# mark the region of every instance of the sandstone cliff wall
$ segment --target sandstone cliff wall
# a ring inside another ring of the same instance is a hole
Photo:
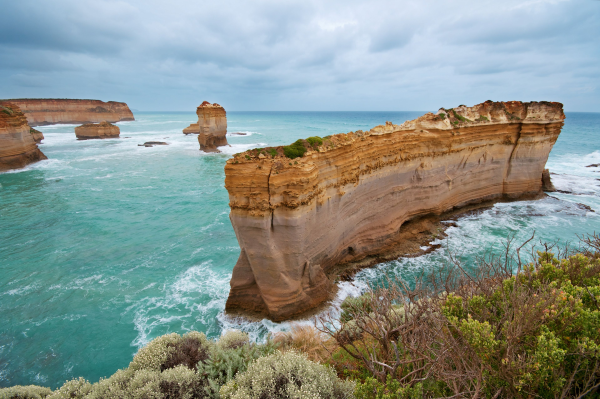
[[[75,130],[76,137],[80,140],[93,139],[118,138],[120,135],[120,131],[119,127],[104,121],[100,123],[85,124],[81,126],[76,127]]]
[[[71,123],[75,124],[94,123],[105,121],[112,123],[122,121],[130,121],[134,120],[134,116],[126,103],[110,101],[106,102],[98,100],[58,99],[16,99],[12,100],[6,100],[19,106],[25,115],[30,126],[38,126],[55,124],[60,123]]]
[[[231,210],[230,217],[242,252],[233,271],[226,309],[259,312],[275,320],[282,320],[306,311],[326,300],[340,265],[379,253],[393,243],[407,221],[424,215],[437,214],[480,201],[520,197],[539,193],[542,188],[542,175],[549,153],[563,126],[564,114],[560,103],[487,102],[473,107],[460,107],[428,114],[398,126],[388,123],[365,132],[359,131],[327,137],[322,144],[302,142],[307,151],[302,157],[292,160],[283,156],[283,147],[248,151],[228,160],[225,170]]]
[[[9,102],[0,102],[0,171],[20,168],[43,159],[47,159],[45,155],[38,149],[35,139],[31,132],[25,116],[17,105]]]

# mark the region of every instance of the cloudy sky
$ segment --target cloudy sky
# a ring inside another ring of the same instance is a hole
[[[4,0],[0,9],[0,98],[38,97],[83,98],[124,101],[137,110],[188,111],[204,100],[221,103],[228,110],[402,110],[426,111],[489,100],[547,100],[563,102],[567,111],[600,111],[600,1],[596,0],[390,0],[353,1],[295,0],[208,1],[194,0]]]

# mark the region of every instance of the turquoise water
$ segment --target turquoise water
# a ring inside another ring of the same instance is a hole
[[[234,153],[258,146],[286,144],[302,137],[368,129],[387,120],[398,123],[417,117],[423,112],[229,112],[228,117],[229,132],[246,132],[247,136],[230,136],[222,154],[201,154],[196,135],[184,136],[180,131],[195,120],[195,113],[136,113],[136,121],[119,123],[122,139],[75,141],[74,124],[40,127],[46,137],[41,148],[49,159],[19,171],[0,174],[0,386],[34,384],[56,387],[72,377],[82,376],[93,382],[127,365],[138,348],[156,336],[171,332],[203,331],[214,338],[230,327],[248,331],[254,339],[262,339],[268,332],[289,328],[287,323],[278,324],[267,321],[251,323],[229,318],[223,314],[231,273],[240,251],[228,217],[228,196],[224,186],[224,163]],[[486,211],[459,219],[458,226],[449,228],[447,244],[468,262],[483,248],[497,248],[502,238],[513,232],[522,240],[534,231],[540,240],[576,241],[576,234],[600,231],[600,217],[577,204],[585,204],[600,212],[600,168],[584,167],[600,160],[600,114],[568,113],[564,129],[548,161],[556,187],[574,194],[555,194],[543,200],[499,204]],[[442,250],[423,256],[390,262],[360,273],[354,283],[341,283],[338,303],[345,295],[355,295],[384,271],[407,277],[436,266],[445,258]],[[144,141],[166,141],[169,146],[139,147]]]

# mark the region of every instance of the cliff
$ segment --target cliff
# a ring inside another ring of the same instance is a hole
[[[85,124],[81,126],[76,127],[75,130],[76,137],[80,140],[93,139],[118,138],[120,134],[120,130],[118,126],[113,125],[105,121],[99,123]]]
[[[398,125],[387,122],[366,132],[360,131],[298,141],[291,146],[250,150],[227,161],[225,185],[230,197],[230,218],[242,251],[233,271],[230,294],[226,306],[227,311],[258,312],[274,320],[282,320],[309,310],[329,298],[333,282],[346,265],[392,250],[401,243],[406,228],[417,219],[431,215],[441,215],[454,209],[489,200],[513,199],[539,194],[542,188],[542,175],[549,153],[561,130],[565,116],[560,103],[540,102],[487,102],[475,106],[441,110]]]
[[[20,168],[43,159],[48,159],[38,148],[35,139],[31,132],[25,116],[17,105],[9,102],[2,101],[0,104],[0,171]]]
[[[199,133],[198,139],[200,146],[200,150],[206,152],[221,152],[216,148],[220,146],[229,145],[226,138],[227,128],[227,122],[226,113],[223,107],[216,103],[212,104],[205,100],[197,109],[198,123],[191,125],[183,131],[187,134],[186,130],[191,133]]]
[[[42,132],[32,128],[30,128],[30,132],[32,135],[35,141],[39,144],[44,138],[43,134]]]
[[[35,126],[48,125],[60,123],[70,123],[74,124],[95,123],[105,121],[112,123],[122,121],[130,121],[134,120],[134,116],[126,103],[110,101],[106,102],[98,100],[58,99],[13,99],[8,101],[19,106],[25,115],[30,126]]]

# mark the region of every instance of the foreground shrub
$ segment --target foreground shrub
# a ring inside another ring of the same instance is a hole
[[[92,389],[92,385],[88,381],[81,377],[77,378],[79,379],[75,379],[65,382],[62,387],[52,393],[47,399],[81,399],[85,397]]]
[[[294,158],[302,157],[307,150],[306,149],[304,145],[303,140],[300,139],[288,146],[284,146],[283,148],[284,154],[285,156],[291,159],[296,159]]]
[[[351,398],[355,384],[351,382],[340,380],[332,369],[311,361],[303,355],[291,351],[284,353],[278,353],[265,357],[260,358],[250,365],[247,371],[238,375],[231,381],[222,387],[220,392],[222,399],[281,399],[304,398],[339,399]]]
[[[52,393],[52,390],[48,388],[33,385],[25,386],[17,386],[0,389],[0,399],[43,399]]]
[[[457,262],[441,270],[426,281],[420,278],[412,288],[402,281],[390,281],[358,300],[349,301],[344,310],[346,314],[337,329],[327,317],[321,319],[320,329],[334,339],[346,354],[360,363],[375,379],[355,374],[362,382],[357,389],[357,396],[367,398],[392,397],[410,397],[419,386],[425,397],[562,398],[585,397],[598,391],[600,385],[600,238],[594,237],[587,240],[593,250],[558,258],[547,249],[528,264],[522,264],[518,249],[514,258],[509,255],[510,242],[505,256],[481,261],[477,269],[470,274]]]

